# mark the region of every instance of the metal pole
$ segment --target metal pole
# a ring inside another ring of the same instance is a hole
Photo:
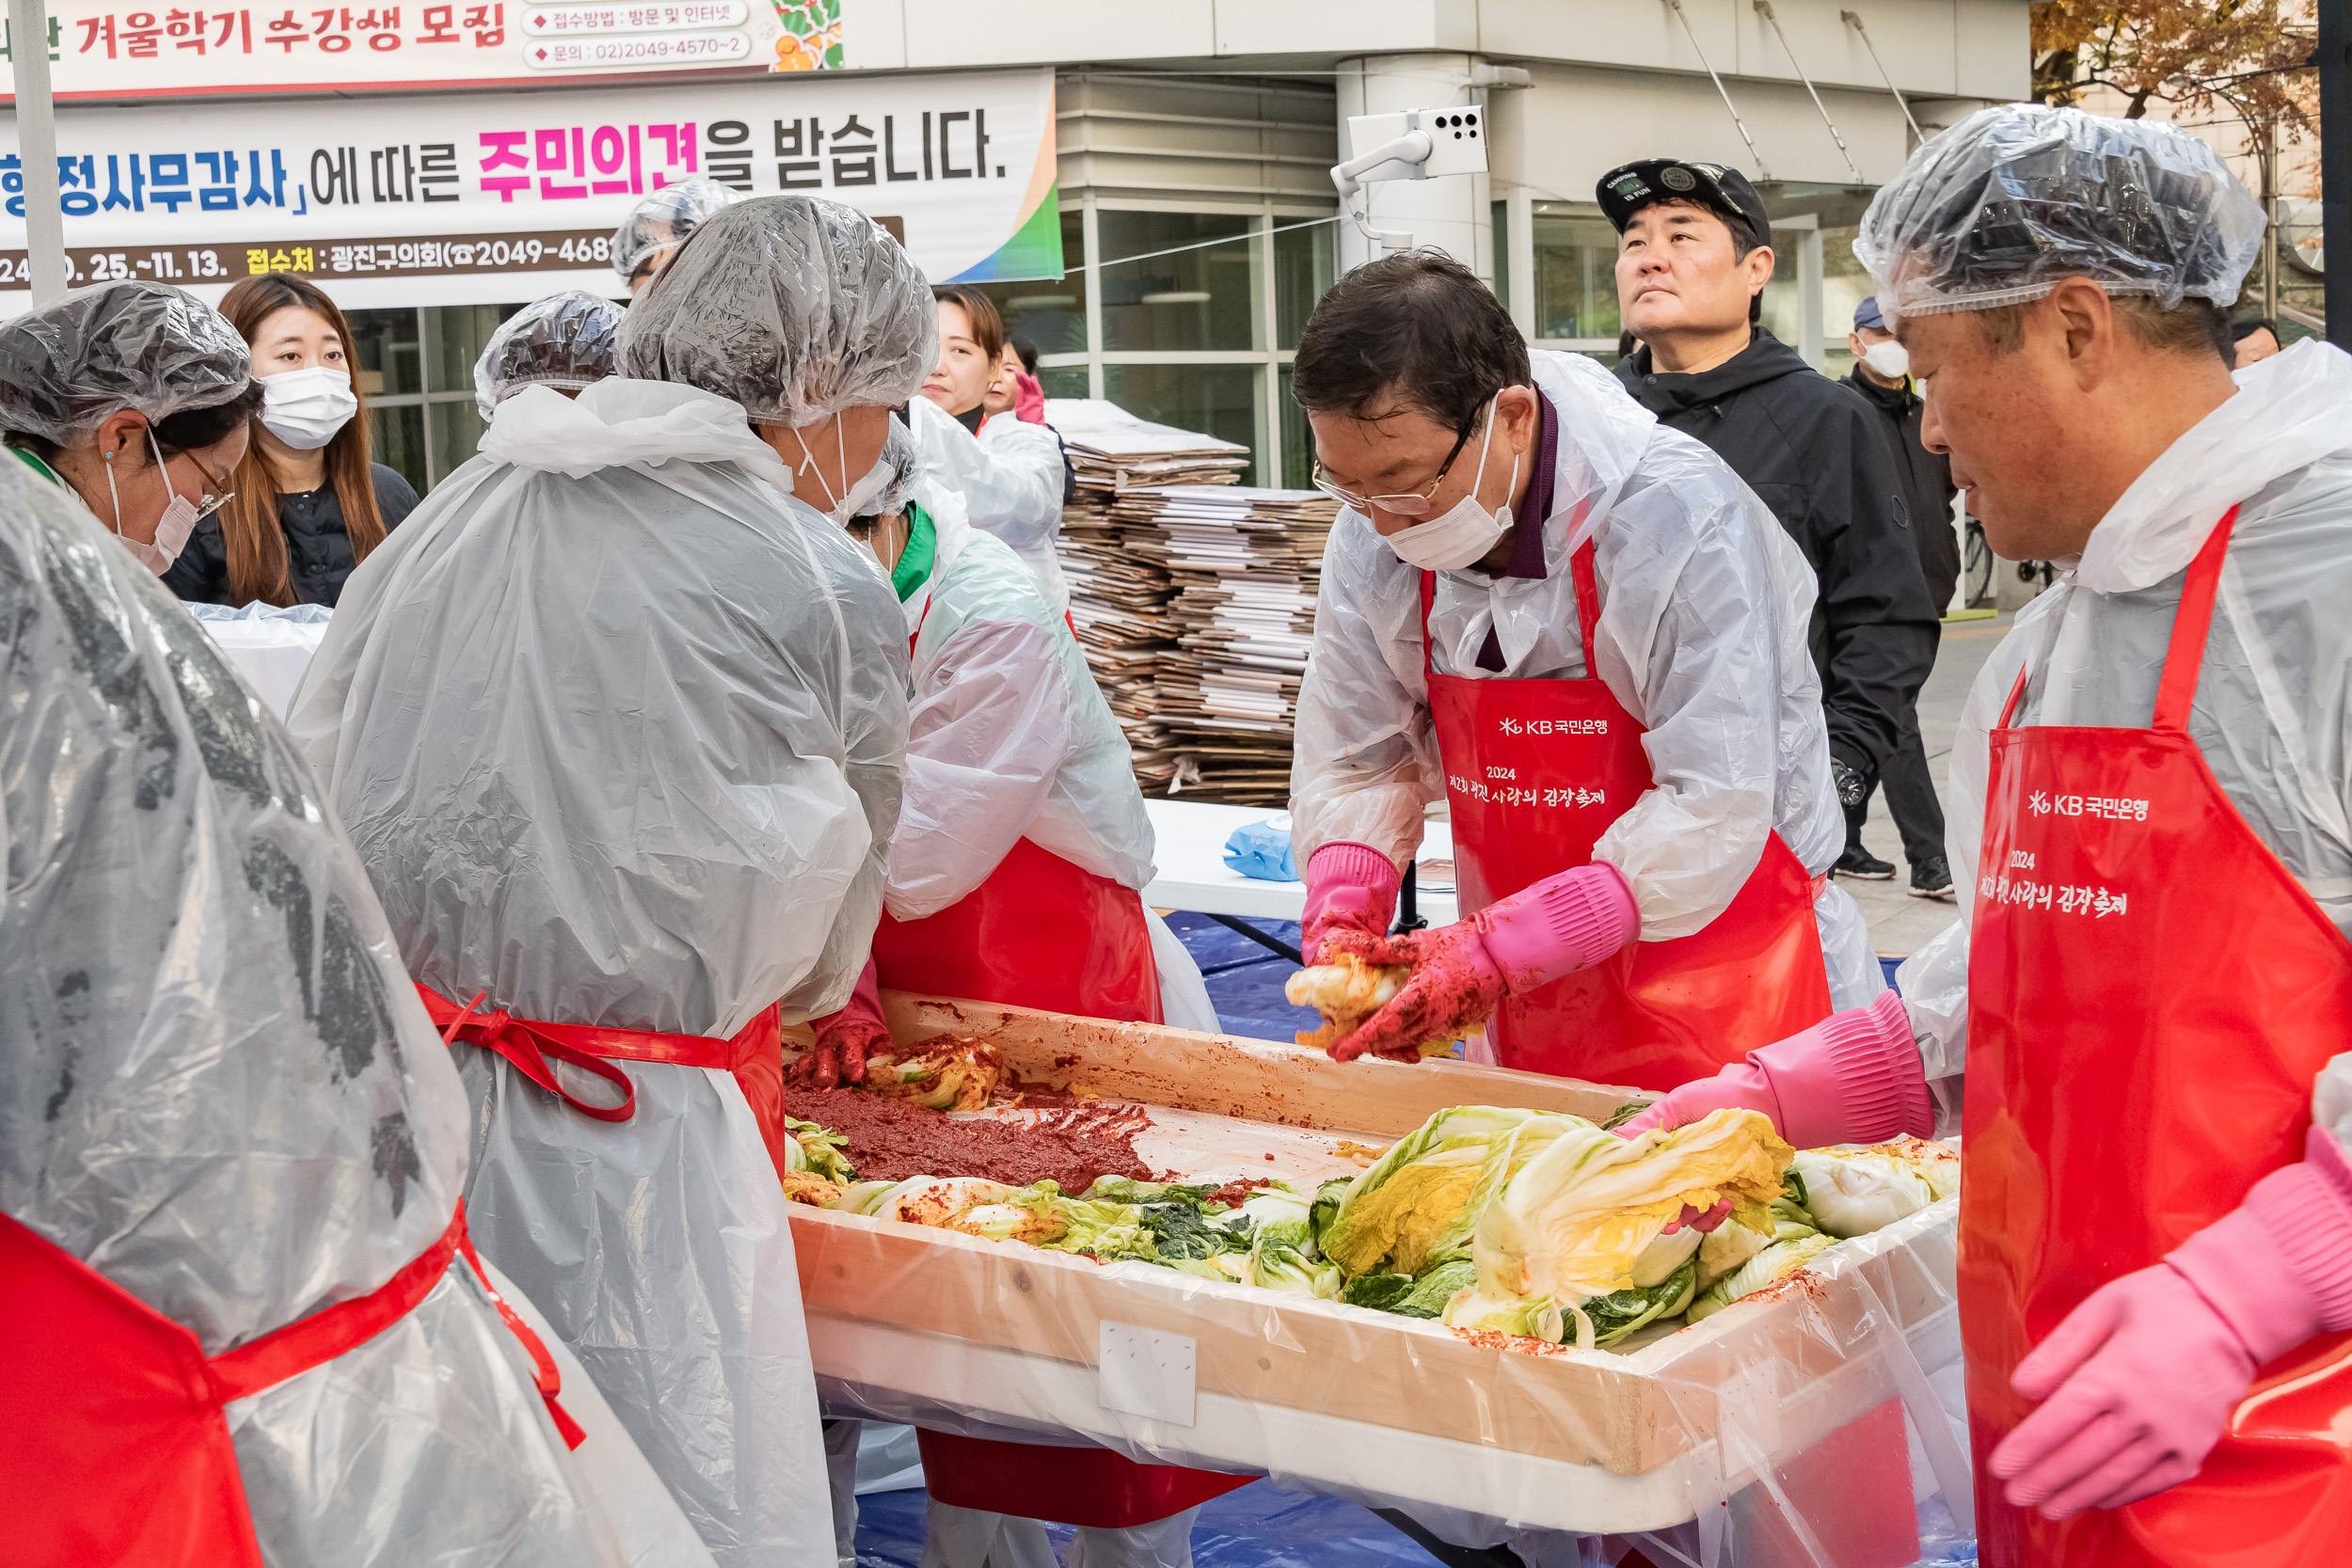
[[[2352,0],[2321,0],[2317,7],[2319,41],[2314,56],[2320,79],[2320,135],[2322,160],[2326,332],[2330,344],[2352,351]]]
[[[1708,73],[1749,150],[1755,161],[1759,181],[1772,183],[1773,177],[1719,76],[1708,60],[1679,0],[1664,0],[1681,23],[1703,67]]]
[[[1920,141],[1926,140],[1924,133],[1910,110],[1907,102],[1878,55],[1860,17],[1854,11],[1845,10],[1840,13],[1842,21],[1852,28],[1859,36],[1910,126],[1914,137]]]
[[[2264,318],[2271,322],[2276,330],[2280,254],[2278,165],[2279,145],[2275,115],[2266,124],[2266,155],[2263,163],[2264,184],[2264,204],[2265,213]]]
[[[32,302],[36,309],[63,296],[67,283],[45,0],[9,0],[10,46],[15,110],[25,209],[25,225]]]
[[[1754,0],[1754,9],[1767,21],[1778,39],[1837,146],[1856,183],[1863,183],[1863,178],[1844,141],[1815,87],[1779,25],[1769,0]]]

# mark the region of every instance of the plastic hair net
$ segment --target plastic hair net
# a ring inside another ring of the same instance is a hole
[[[714,216],[627,313],[622,335],[623,374],[699,388],[741,404],[753,423],[801,428],[855,405],[899,405],[914,396],[937,360],[936,311],[926,277],[887,232],[850,206],[818,198],[788,195],[736,204]]]
[[[0,911],[0,1211],[178,1325],[214,1356],[382,1285],[449,1227],[469,1162],[468,1109],[458,1075],[417,1000],[363,868],[283,732],[170,594],[62,491],[15,463],[0,465],[0,840],[15,871]],[[275,1563],[419,1561],[487,1568],[703,1561],[688,1526],[584,1375],[557,1346],[564,1404],[591,1437],[568,1452],[533,1385],[529,1356],[462,1258],[437,1278],[415,1308],[363,1343],[228,1406],[236,1469],[263,1560]],[[120,1545],[139,1528],[91,1508],[84,1560],[152,1560]],[[0,1469],[44,1439],[12,1378]]]
[[[709,216],[737,200],[736,191],[709,177],[692,176],[662,187],[633,209],[615,231],[612,243],[612,265],[626,284],[653,254],[680,245]]]
[[[43,437],[61,446],[80,445],[108,416],[129,407],[156,422],[183,410],[213,406],[236,397],[250,382],[250,354],[240,333],[213,308],[182,292],[160,283],[127,281],[79,293],[0,326],[0,429]]]
[[[2190,295],[2230,307],[2262,243],[2265,224],[2259,204],[2205,143],[2169,125],[2092,116],[2077,110],[2007,104],[1980,111],[1928,141],[1870,203],[1853,249],[1871,274],[1886,317],[1987,309],[2043,297],[2067,277],[2089,277],[2111,293],[2150,293],[2168,310]]]
[[[623,311],[617,305],[583,291],[564,291],[534,302],[498,327],[474,368],[478,411],[486,422],[499,403],[530,384],[579,390],[617,372],[617,341]]]

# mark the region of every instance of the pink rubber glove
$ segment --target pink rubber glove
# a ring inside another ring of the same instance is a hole
[[[866,1075],[866,1058],[871,1053],[888,1053],[894,1046],[882,1014],[876,965],[869,957],[846,1006],[835,1013],[811,1021],[816,1043],[791,1068],[787,1081],[802,1088],[829,1089],[840,1085],[864,1083]]]
[[[1039,380],[1025,371],[1016,371],[1014,374],[1015,391],[1013,409],[1016,419],[1025,422],[1043,424],[1045,402]]]
[[[1636,938],[1641,921],[1631,891],[1614,866],[1597,862],[1556,874],[1450,926],[1390,938],[1351,930],[1335,933],[1326,944],[1326,954],[1352,953],[1370,965],[1411,965],[1414,971],[1400,992],[1356,1031],[1329,1047],[1331,1057],[1344,1062],[1368,1052],[1395,1058],[1418,1059],[1415,1048],[1424,1040],[1447,1038],[1490,1016],[1500,1002],[1599,962]]]
[[[2090,1295],[2015,1370],[2011,1385],[2022,1397],[2043,1403],[1995,1449],[1988,1465],[2010,1502],[2057,1520],[2089,1508],[2118,1508],[2195,1477],[2261,1367],[2315,1335],[2352,1327],[2352,1166],[2332,1136],[2315,1127],[2307,1135],[2307,1159],[2262,1179],[2238,1209],[2191,1237],[2159,1264],[2118,1278]]]
[[[1332,841],[1320,846],[1309,858],[1304,879],[1308,891],[1302,922],[1301,949],[1304,965],[1313,966],[1327,961],[1325,942],[1335,930],[1351,929],[1377,937],[1386,934],[1391,923],[1402,874],[1387,855],[1368,846],[1351,841]]]
[[[1799,1148],[1882,1141],[1904,1132],[1925,1137],[1933,1132],[1933,1113],[1921,1059],[1901,1001],[1891,990],[1865,1006],[1836,1013],[1808,1030],[1757,1050],[1715,1075],[1681,1085],[1615,1129],[1621,1137],[1690,1123],[1719,1108],[1749,1108],[1766,1113],[1787,1142]]]

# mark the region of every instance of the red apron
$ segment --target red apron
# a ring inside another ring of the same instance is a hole
[[[421,984],[417,992],[446,1044],[462,1038],[503,1056],[534,1084],[554,1094],[581,1114],[604,1121],[625,1121],[634,1116],[633,1087],[625,1072],[609,1065],[613,1059],[665,1063],[730,1072],[741,1087],[778,1173],[787,1172],[780,1013],[772,1005],[729,1039],[516,1019],[502,1010],[476,1014],[483,994],[462,1008]],[[615,1104],[598,1105],[579,1099],[562,1086],[548,1058],[568,1062],[608,1082],[621,1093]]]
[[[564,1441],[576,1449],[585,1435],[558,1403],[559,1372],[541,1341],[491,1287],[467,1237],[461,1202],[441,1236],[374,1291],[327,1307],[218,1355],[206,1356],[196,1335],[10,1216],[0,1215],[0,1328],[8,1338],[7,1372],[0,1376],[0,1515],[8,1535],[8,1561],[37,1568],[136,1563],[142,1568],[262,1568],[224,1408],[345,1354],[398,1322],[425,1299],[461,1251],[534,1363],[537,1386]]]
[[[1605,962],[1504,1003],[1486,1027],[1502,1066],[1664,1092],[1820,1022],[1832,1009],[1813,903],[1818,884],[1775,833],[1769,836],[1760,862],[1727,908],[1698,933],[1670,941],[1631,942]],[[1596,840],[1654,784],[1642,726],[1593,672],[1598,598],[1590,541],[1572,553],[1571,562],[1586,675],[1581,679],[1478,679],[1435,673],[1426,652],[1436,578],[1423,572],[1421,592],[1429,705],[1448,783],[1460,909],[1468,914],[1560,871],[1590,863]]]
[[[1145,914],[1137,892],[1047,851],[1024,837],[978,887],[949,908],[924,919],[902,922],[883,913],[871,945],[881,987],[929,995],[964,998],[1125,1022],[1162,1022],[1157,977]]]
[[[2009,1385],[2013,1367],[2098,1286],[2145,1267],[2240,1204],[2259,1178],[2301,1158],[2314,1076],[2352,1036],[2352,947],[2230,803],[2186,730],[2233,508],[2189,567],[2149,729],[2010,725],[2026,686],[2023,671],[1990,742],[1990,774],[1972,942],[1959,1275],[1976,1469],[2031,1408]],[[2265,1367],[2197,1479],[2117,1511],[2090,1511],[2057,1524],[2001,1501],[1998,1482],[1979,1480],[1977,1522],[1985,1563],[2077,1568],[2315,1568],[2352,1561],[2352,1336],[2320,1337]]]

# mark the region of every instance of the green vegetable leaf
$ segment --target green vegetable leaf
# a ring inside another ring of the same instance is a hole
[[[1218,1223],[1189,1204],[1152,1204],[1142,1209],[1142,1226],[1150,1232],[1161,1260],[1209,1259],[1221,1253],[1246,1251],[1248,1246],[1246,1221],[1240,1232]]]
[[[1687,1260],[1661,1283],[1647,1289],[1632,1288],[1585,1301],[1580,1305],[1593,1324],[1597,1344],[1607,1346],[1654,1321],[1688,1309],[1696,1292],[1696,1258]]]
[[[1415,1282],[1412,1276],[1399,1274],[1366,1274],[1346,1281],[1340,1298],[1346,1304],[1392,1312],[1411,1292]]]

